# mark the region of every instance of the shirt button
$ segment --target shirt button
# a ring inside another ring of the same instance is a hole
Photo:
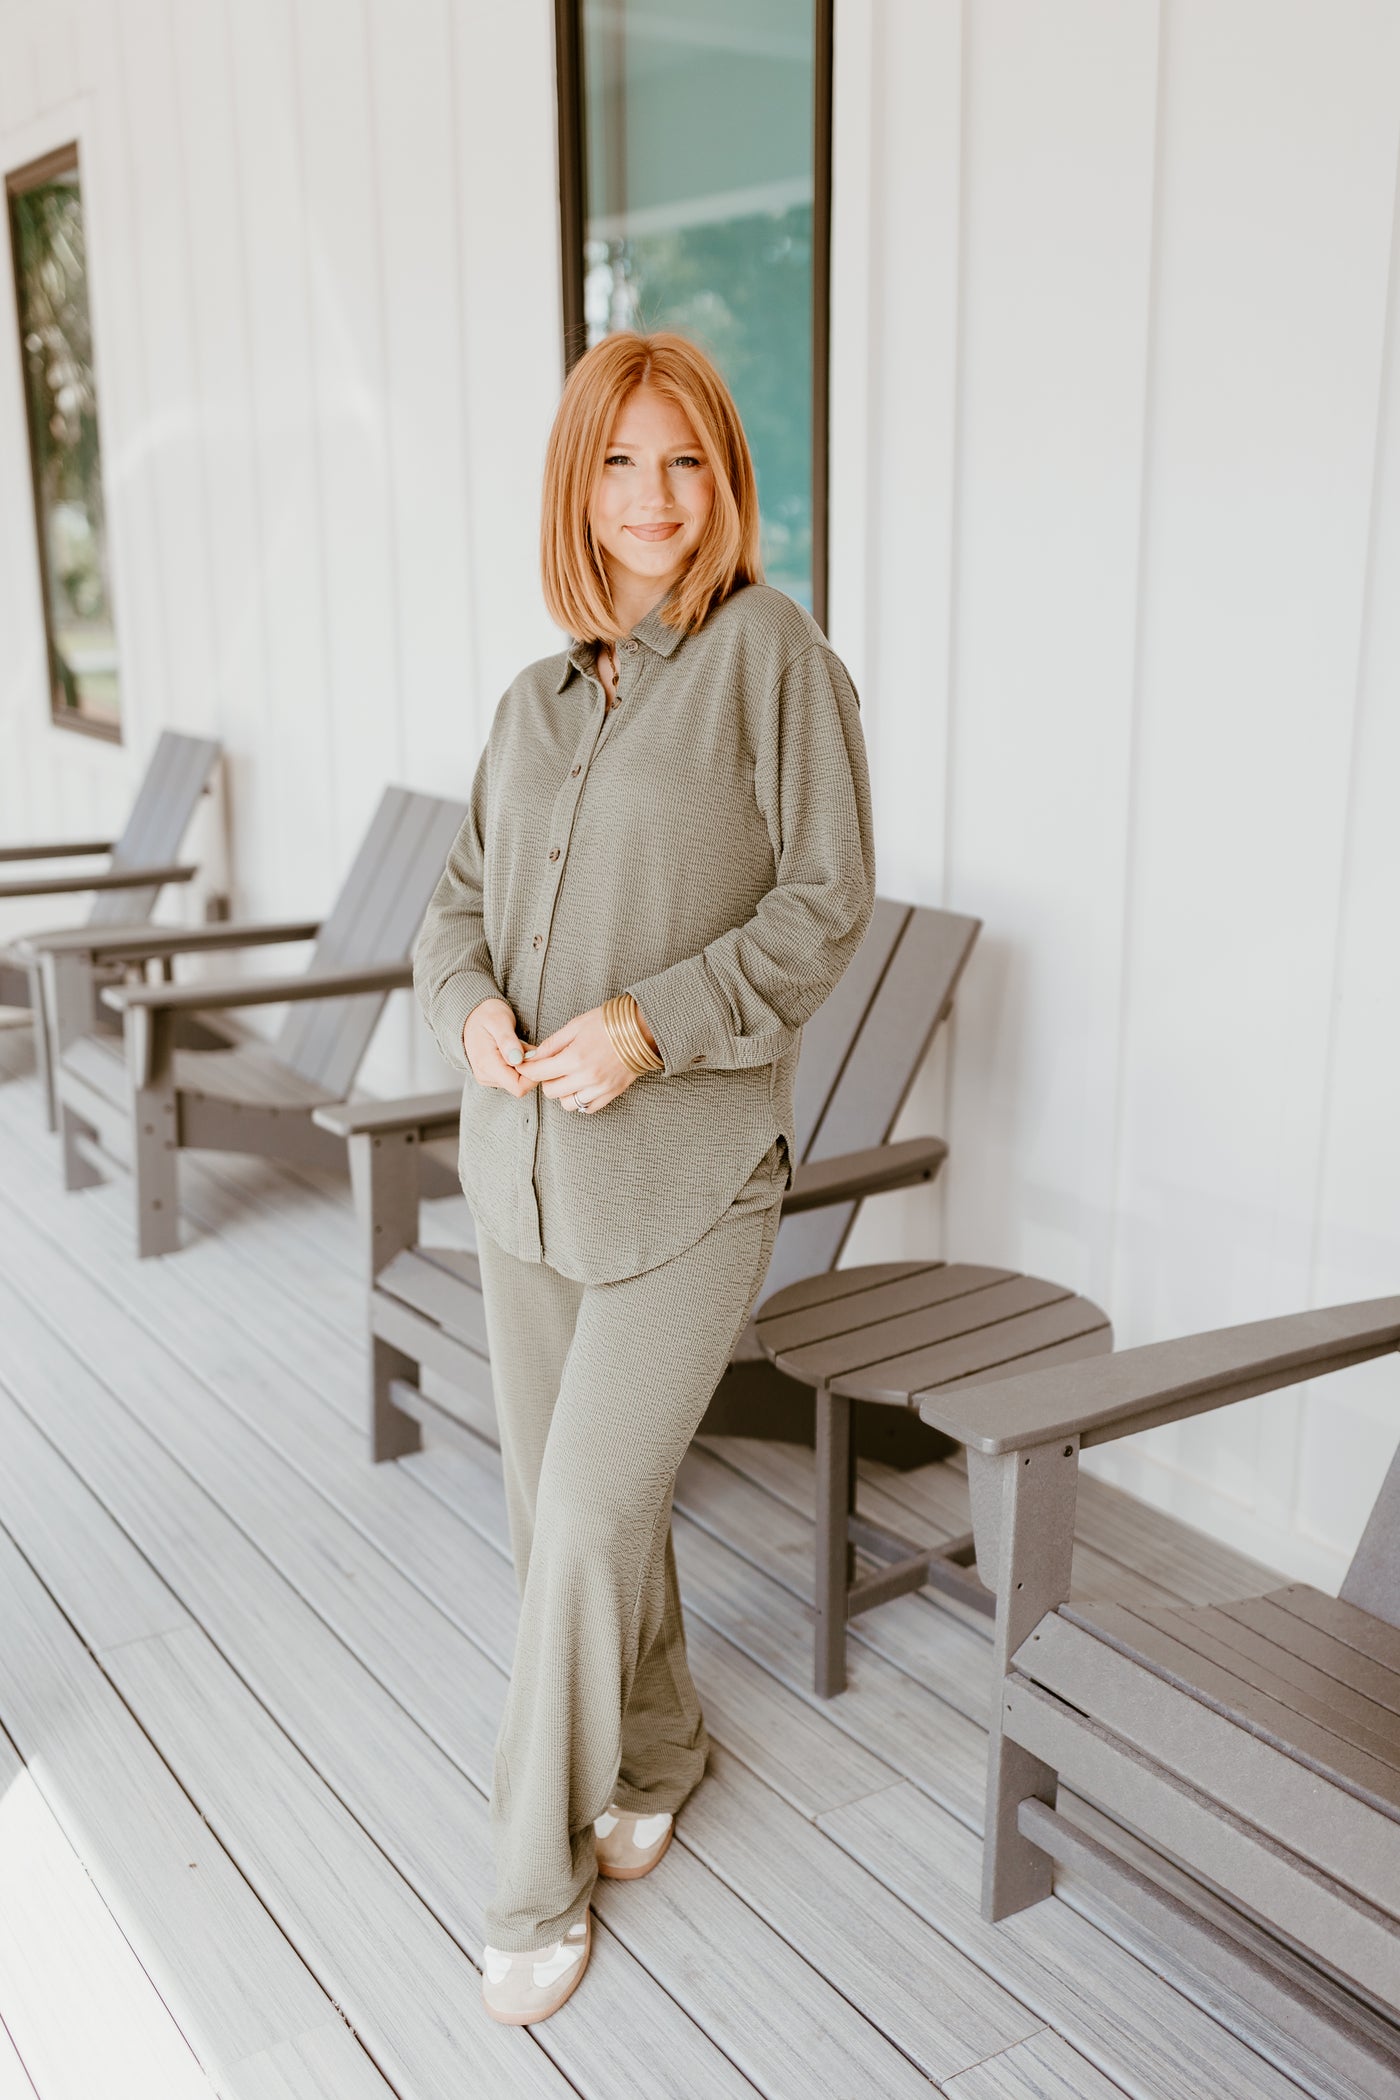
[[[638,642],[634,639],[630,639],[623,640],[623,648],[629,652],[635,652],[639,646]]]
[[[571,769],[571,777],[576,776],[581,772],[581,767],[579,764],[575,764]]]
[[[550,850],[548,857],[551,863],[559,858],[560,849],[556,847]]]
[[[532,940],[532,947],[537,949],[542,945],[543,935],[537,933]]]

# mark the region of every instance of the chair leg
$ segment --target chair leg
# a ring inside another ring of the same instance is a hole
[[[180,1246],[178,1194],[176,1098],[174,1084],[168,1081],[133,1093],[132,1162],[138,1259],[176,1252]]]
[[[27,964],[29,1003],[37,1067],[41,1085],[47,1128],[52,1132],[58,1129],[58,1111],[56,1094],[55,1057],[41,961],[36,957]]]
[[[378,1463],[410,1455],[422,1448],[422,1429],[420,1422],[394,1403],[391,1387],[395,1381],[417,1383],[419,1367],[416,1361],[375,1335],[370,1336],[371,1413],[370,1438],[372,1461]]]
[[[103,1184],[103,1177],[80,1150],[77,1142],[79,1138],[95,1139],[97,1134],[93,1126],[80,1117],[64,1101],[58,1104],[58,1118],[62,1150],[64,1188],[71,1192]]]
[[[996,1601],[982,1892],[982,1915],[995,1922],[1052,1894],[1054,1861],[1019,1830],[1019,1804],[1030,1799],[1055,1806],[1057,1773],[1003,1732],[1015,1653],[1045,1615],[1056,1610],[1069,1596],[1075,1518],[1079,1442],[1075,1436],[993,1459],[968,1451],[979,1562],[996,1567]],[[983,1554],[983,1517],[989,1517],[995,1533]]]
[[[846,1689],[846,1648],[847,1596],[853,1572],[853,1550],[849,1542],[848,1521],[854,1495],[854,1454],[851,1433],[852,1402],[819,1386],[815,1392],[815,1423],[816,1518],[814,1600],[816,1619],[814,1689],[819,1697],[833,1697]]]

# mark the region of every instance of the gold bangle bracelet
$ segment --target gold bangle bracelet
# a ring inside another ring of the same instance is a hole
[[[615,1051],[628,1070],[635,1072],[637,1068],[635,1055],[625,1037],[620,1013],[616,1000],[610,999],[604,1003],[603,1012],[605,1024]]]
[[[635,1007],[629,995],[617,995],[608,1005],[605,1017],[618,1054],[631,1070],[638,1073],[662,1068],[664,1061],[654,1055],[642,1034],[635,1016]]]
[[[664,1068],[664,1059],[653,1052],[642,1032],[637,1016],[636,1004],[629,993],[611,997],[604,1003],[603,1016],[610,1037],[621,1061],[633,1072],[639,1074]]]
[[[644,1069],[637,1052],[627,1034],[621,1014],[615,1009],[605,1008],[605,1023],[615,1051],[628,1070],[636,1074]]]
[[[652,1048],[642,1031],[635,1002],[627,995],[623,995],[625,1003],[622,1008],[624,1031],[638,1056],[650,1070],[660,1068],[664,1061]]]

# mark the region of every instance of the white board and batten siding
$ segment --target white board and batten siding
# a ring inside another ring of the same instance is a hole
[[[1394,320],[1400,13],[1381,0],[839,0],[836,47],[831,632],[864,697],[884,891],[977,912],[987,922],[950,1031],[913,1090],[900,1130],[944,1129],[953,1151],[940,1185],[870,1205],[847,1258],[931,1250],[1045,1271],[1107,1304],[1124,1343],[1398,1288],[1400,824],[1400,334]],[[539,466],[561,375],[552,16],[547,0],[374,0],[352,12],[315,0],[0,0],[0,146],[9,167],[74,134],[82,141],[128,743],[113,750],[47,726],[11,293],[0,286],[0,836],[112,825],[161,725],[217,730],[230,753],[224,799],[234,910],[264,916],[323,906],[386,778],[464,794],[497,697],[519,663],[559,645],[538,597]],[[1280,1567],[1335,1584],[1400,1428],[1400,1367],[1388,1364],[1105,1450],[1095,1468]],[[435,1053],[400,997],[364,1071],[375,1089],[436,1083]]]

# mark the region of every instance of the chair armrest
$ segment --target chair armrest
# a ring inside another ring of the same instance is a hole
[[[313,1121],[330,1133],[349,1139],[358,1135],[380,1136],[416,1133],[424,1143],[458,1134],[463,1094],[460,1087],[449,1091],[388,1101],[362,1101],[330,1104],[313,1110]]]
[[[0,863],[48,859],[71,858],[112,852],[115,842],[109,839],[81,842],[52,842],[18,846],[0,846]]]
[[[191,881],[199,871],[196,865],[160,865],[109,870],[77,876],[0,883],[0,902],[34,896],[118,890],[126,888],[157,887],[167,883],[181,883]]]
[[[783,1204],[783,1216],[933,1179],[945,1158],[948,1147],[943,1140],[931,1137],[916,1137],[841,1155],[799,1163]]]
[[[97,960],[137,960],[314,939],[321,927],[317,920],[242,924],[224,921],[200,927],[161,926],[147,923],[129,926],[71,928],[21,937],[11,944],[23,953],[81,954]]]
[[[1309,1311],[1175,1339],[980,1384],[970,1381],[941,1389],[918,1401],[921,1419],[976,1452],[993,1457],[1075,1436],[1086,1447],[1216,1408],[1400,1349],[1400,1297],[1388,1297]]]
[[[122,1014],[212,1010],[392,991],[412,984],[411,962],[368,966],[357,970],[323,970],[276,977],[178,985],[105,987],[101,995],[105,1004]]]

